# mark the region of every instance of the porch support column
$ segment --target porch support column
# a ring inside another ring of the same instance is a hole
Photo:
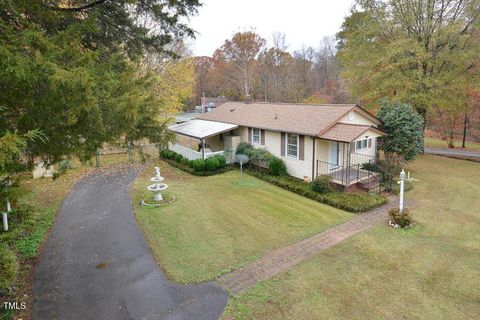
[[[350,169],[351,151],[351,143],[348,143],[347,152],[347,162],[346,169],[347,167],[346,174],[346,181],[345,185],[348,186],[349,182],[350,173]]]
[[[316,139],[315,137],[311,137],[312,139],[313,145],[312,162],[312,181],[316,180],[315,179],[315,158],[316,150],[315,152],[316,143]]]
[[[204,148],[205,150],[205,145],[204,138],[201,138],[201,147],[202,155],[202,159],[205,159],[205,152]]]

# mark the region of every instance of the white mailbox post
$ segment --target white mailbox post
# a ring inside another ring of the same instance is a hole
[[[399,203],[399,210],[401,214],[403,212],[404,202],[404,182],[406,177],[405,170],[404,172],[403,168],[400,174],[400,181],[398,181],[398,183],[400,186],[400,191],[399,198],[400,196]]]

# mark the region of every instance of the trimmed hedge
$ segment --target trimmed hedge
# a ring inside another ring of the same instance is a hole
[[[386,203],[387,199],[383,196],[364,193],[351,193],[337,192],[337,191],[321,194],[312,190],[310,185],[298,179],[289,176],[279,177],[264,174],[256,171],[248,170],[248,173],[260,179],[271,183],[277,186],[319,202],[324,203],[349,212],[358,213],[368,211],[378,207]]]
[[[218,160],[214,157],[210,157],[205,160],[205,170],[208,171],[214,171],[218,169],[220,165]]]
[[[273,158],[275,159],[270,160],[268,170],[269,168],[269,174],[275,176],[286,176],[287,174],[287,172],[285,162],[278,158]]]
[[[227,166],[225,157],[220,155],[208,158],[205,160],[201,159],[189,160],[176,152],[166,149],[160,151],[160,156],[164,161],[177,168],[188,173],[199,176],[208,176],[223,173],[232,169],[232,166]]]

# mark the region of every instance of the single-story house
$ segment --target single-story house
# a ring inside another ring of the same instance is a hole
[[[177,134],[177,140],[169,145],[170,149],[190,159],[206,158],[219,154],[224,154],[228,161],[234,161],[236,148],[240,142],[246,141],[258,148],[264,148],[285,162],[288,174],[294,177],[310,181],[320,175],[329,174],[334,182],[348,188],[361,182],[371,182],[371,177],[376,174],[365,169],[362,164],[375,161],[377,154],[377,138],[384,134],[378,128],[381,123],[375,116],[359,106],[350,104],[326,105],[314,105],[271,103],[226,102],[217,107],[213,111],[199,115],[195,120],[171,126],[169,129]]]

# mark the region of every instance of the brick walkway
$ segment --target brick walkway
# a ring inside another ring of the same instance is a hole
[[[222,287],[234,295],[242,292],[252,287],[258,282],[272,277],[277,274],[287,270],[299,263],[310,258],[321,251],[334,245],[381,222],[387,222],[387,210],[398,205],[398,197],[391,196],[388,203],[383,206],[368,212],[359,215],[353,219],[286,247],[271,252],[258,260],[248,264],[241,268],[220,277],[218,281]]]

